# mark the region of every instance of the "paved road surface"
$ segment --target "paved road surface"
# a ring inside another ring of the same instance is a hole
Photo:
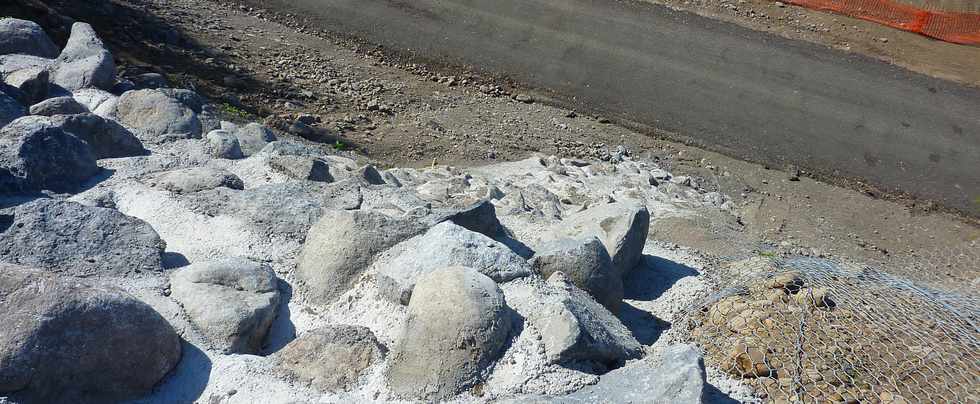
[[[974,215],[980,215],[980,91],[920,75],[870,59],[773,36],[653,5],[611,0],[265,0],[262,5],[315,17],[323,28],[434,59],[480,67],[564,95],[570,106],[603,111],[608,115],[675,132],[711,149],[780,167],[791,162],[832,175],[864,179],[879,186],[925,196]]]

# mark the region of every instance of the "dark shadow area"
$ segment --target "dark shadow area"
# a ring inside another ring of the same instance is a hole
[[[696,276],[700,273],[691,267],[666,259],[654,256],[644,255],[642,262],[629,273],[624,279],[624,299],[648,301],[657,299],[680,279],[691,276]]]
[[[289,308],[289,304],[293,295],[293,287],[286,282],[280,279],[279,284],[279,288],[281,295],[277,316],[270,328],[266,338],[265,345],[262,351],[262,355],[270,355],[280,350],[290,342],[296,338],[296,329],[294,324],[291,320],[291,313]]]
[[[14,215],[8,215],[0,214],[0,233],[5,232],[14,222]]]
[[[621,304],[617,316],[639,342],[644,345],[652,345],[666,331],[671,327],[671,323],[663,320],[646,311],[637,308],[625,302]]]
[[[164,252],[161,257],[162,259],[162,265],[164,269],[173,269],[180,268],[186,266],[190,264],[189,260],[182,254],[175,252]]]
[[[0,195],[0,209],[4,209],[11,208],[31,202],[38,199],[45,199],[50,197],[42,192],[30,192],[28,193],[21,193],[4,195]]]
[[[731,397],[725,393],[719,390],[715,386],[706,383],[704,387],[703,404],[736,404],[740,402]]]
[[[101,168],[98,173],[94,176],[89,178],[82,183],[77,191],[72,193],[80,193],[92,189],[100,183],[109,179],[113,176],[116,170]]]
[[[529,259],[534,256],[535,253],[532,249],[522,242],[514,238],[512,232],[501,224],[501,230],[494,239],[494,240],[503,244],[516,254],[525,259]]]
[[[196,402],[201,396],[205,390],[209,381],[212,368],[212,363],[206,353],[187,341],[182,341],[182,353],[180,362],[163,381],[156,386],[151,394],[166,392],[166,402],[180,402],[185,403]],[[156,402],[161,400],[150,401]]]

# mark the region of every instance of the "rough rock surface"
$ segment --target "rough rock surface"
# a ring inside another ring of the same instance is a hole
[[[278,140],[273,132],[263,125],[256,123],[250,123],[239,128],[234,132],[238,139],[241,147],[242,153],[246,156],[250,156],[261,151],[268,143]]]
[[[596,236],[602,241],[612,259],[614,268],[619,276],[624,276],[639,263],[649,229],[650,217],[647,207],[629,202],[617,202],[595,206],[564,219],[554,231],[556,235],[569,237]]]
[[[31,115],[42,115],[47,116],[80,114],[89,112],[86,108],[70,96],[65,96],[61,97],[56,97],[47,99],[31,106],[29,110]]]
[[[59,52],[58,48],[39,25],[31,21],[23,20],[12,18],[2,18],[0,21],[0,55],[13,54],[23,54],[47,58],[54,58],[58,56]]]
[[[473,232],[450,222],[443,222],[429,229],[425,234],[417,236],[398,244],[378,257],[373,267],[373,273],[377,279],[382,295],[393,301],[408,304],[412,297],[412,291],[417,281],[426,273],[447,267],[464,266],[475,269],[497,282],[504,282],[530,275],[532,271],[530,265],[521,257],[509,250],[506,246],[479,233]]]
[[[211,156],[215,158],[226,159],[239,159],[244,157],[237,137],[232,134],[222,130],[215,130],[208,133],[206,137],[208,144],[208,149]]]
[[[40,199],[17,206],[13,211],[9,226],[0,227],[0,261],[32,266],[72,276],[84,276],[113,274],[120,275],[161,270],[161,256],[166,246],[152,227],[142,220],[125,215],[114,209],[91,207],[77,203],[47,199]]]
[[[76,91],[72,93],[73,98],[94,114],[107,119],[114,119],[119,99],[119,97],[113,94],[103,90],[92,88],[87,88]]]
[[[564,273],[575,286],[589,293],[601,304],[614,313],[618,311],[623,295],[623,282],[621,277],[616,276],[611,259],[604,246],[598,238],[594,236],[580,239],[561,238],[549,241],[540,246],[531,262],[533,267],[542,277],[547,278],[559,271]]]
[[[355,387],[367,370],[378,363],[384,358],[386,351],[369,328],[360,326],[342,325],[330,325],[307,332],[289,344],[276,354],[275,359],[288,375],[302,382],[324,391],[345,391]]]
[[[475,232],[480,233],[488,237],[493,238],[497,236],[501,230],[501,225],[496,215],[494,204],[487,200],[483,200],[465,208],[450,213],[437,219],[437,221],[449,221],[455,224]]]
[[[117,288],[99,286],[63,278],[39,271],[0,263],[0,320],[4,325],[4,332],[0,332],[0,394],[14,392],[26,402],[111,402],[136,396],[147,392],[175,366],[181,355],[180,339],[168,322],[149,306]]]
[[[296,179],[323,182],[332,182],[334,179],[330,172],[330,168],[327,162],[322,159],[311,157],[286,155],[284,156],[273,156],[269,158],[269,165],[276,171]]]
[[[135,135],[115,121],[90,113],[83,113],[74,115],[61,115],[52,117],[51,122],[65,131],[72,134],[88,143],[96,159],[115,158],[146,155],[148,153],[141,142]]]
[[[370,264],[375,255],[391,247],[397,243],[424,231],[425,227],[416,220],[394,218],[380,213],[368,211],[327,211],[310,230],[302,251],[296,273],[298,279],[303,283],[310,293],[310,297],[316,301],[326,303],[348,290],[353,282]]]
[[[119,98],[116,113],[120,123],[129,128],[142,140],[146,142],[158,143],[185,138],[200,138],[202,133],[202,126],[196,112],[180,100],[159,89],[128,91]]]
[[[172,297],[181,304],[195,326],[205,334],[214,348],[226,353],[257,353],[261,350],[263,341],[276,315],[280,297],[277,277],[270,267],[242,258],[229,258],[211,262],[195,263],[174,272],[171,277]]]
[[[642,347],[629,330],[609,311],[592,299],[590,295],[577,288],[560,272],[556,272],[545,282],[530,277],[526,282],[518,281],[502,285],[509,304],[519,315],[525,318],[525,326],[535,327],[542,336],[546,356],[551,363],[587,362],[602,368],[609,369],[621,366],[626,360],[638,358],[644,353]]]
[[[89,145],[74,135],[63,131],[49,117],[35,116],[25,116],[0,129],[0,192],[10,192],[40,190],[44,189],[62,192],[77,190],[82,183],[99,172],[95,157]]]
[[[26,105],[33,105],[44,100],[49,97],[50,85],[49,79],[50,73],[46,68],[41,66],[23,68],[9,73],[3,77],[3,82],[20,93],[17,97],[21,104]]]
[[[181,193],[190,193],[218,188],[222,187],[237,190],[244,190],[244,185],[241,179],[230,172],[226,170],[207,167],[191,167],[193,168],[180,169],[159,174],[152,181],[154,185],[172,192]]]
[[[1,128],[21,117],[22,117],[28,113],[27,109],[14,98],[1,91],[0,92],[0,128]]]
[[[89,24],[77,22],[72,27],[71,34],[66,45],[56,60],[51,77],[51,82],[70,92],[84,88],[93,87],[109,90],[116,82],[116,68],[112,56],[98,37],[95,31]]]
[[[431,401],[448,398],[482,381],[484,370],[496,360],[506,342],[512,326],[503,294],[492,280],[474,269],[462,267],[449,267],[430,272],[420,279],[415,289],[415,295],[408,307],[408,317],[403,336],[393,350],[388,375],[389,386],[395,394],[407,398]]]

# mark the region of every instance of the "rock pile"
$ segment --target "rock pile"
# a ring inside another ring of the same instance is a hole
[[[166,88],[162,77],[143,77],[143,90],[119,84],[112,56],[89,25],[77,22],[61,52],[35,23],[3,18],[0,25],[0,214],[0,324],[12,325],[0,333],[0,393],[15,401],[83,402],[143,398],[152,402],[192,401],[230,385],[244,401],[288,401],[267,391],[312,392],[357,400],[486,401],[513,397],[531,400],[590,401],[600,397],[662,397],[666,400],[700,401],[706,380],[698,351],[682,345],[652,356],[623,316],[624,280],[638,271],[653,271],[642,258],[657,215],[683,215],[691,207],[710,206],[695,187],[650,181],[660,167],[625,157],[597,163],[538,157],[465,171],[447,167],[381,170],[354,156],[252,123],[222,122],[214,105],[192,91]],[[553,392],[570,392],[596,381],[600,383],[563,398]],[[303,386],[278,389],[292,379]]]

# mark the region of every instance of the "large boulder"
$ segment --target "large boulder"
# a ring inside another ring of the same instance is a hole
[[[244,157],[237,137],[230,133],[222,130],[215,130],[208,133],[206,137],[207,143],[207,150],[212,157],[222,159],[239,159]]]
[[[594,236],[579,239],[563,238],[548,241],[539,246],[534,257],[531,261],[532,267],[546,279],[556,272],[563,272],[575,286],[587,292],[601,304],[614,313],[618,312],[623,296],[623,282],[621,277],[616,275],[611,259],[602,242]]]
[[[15,98],[10,96],[3,92],[0,92],[0,128],[4,127],[15,120],[24,116],[28,113],[27,109],[22,105]]]
[[[324,391],[332,392],[349,390],[356,386],[368,369],[383,360],[386,350],[378,341],[373,333],[367,327],[347,325],[330,325],[307,332],[291,342],[275,355],[274,359],[287,375],[302,382]]]
[[[31,21],[23,20],[12,18],[2,18],[0,21],[0,55],[15,54],[23,54],[47,58],[54,58],[58,56],[59,52],[58,48],[39,25]]]
[[[158,175],[151,181],[155,186],[176,193],[190,193],[213,189],[221,187],[238,190],[244,190],[244,185],[241,179],[227,170],[208,167],[193,167],[165,172]]]
[[[272,156],[268,157],[268,165],[273,170],[295,179],[322,182],[332,182],[334,179],[330,172],[330,168],[328,164],[325,160],[315,157],[288,155]]]
[[[74,91],[72,97],[94,114],[107,119],[115,119],[119,97],[113,94],[103,90],[92,88],[88,88]]]
[[[587,236],[594,236],[600,238],[612,259],[613,265],[617,275],[624,276],[639,263],[649,230],[650,216],[646,207],[632,202],[618,202],[596,206],[563,219],[553,231],[554,238],[563,237],[570,237],[575,238]]]
[[[0,129],[0,192],[11,192],[41,190],[50,190],[58,192],[71,192],[76,190],[87,180],[100,171],[90,147],[84,140],[62,130],[51,118],[40,116],[25,116]]]
[[[393,393],[403,398],[431,401],[446,399],[482,382],[485,371],[500,355],[508,339],[513,324],[503,294],[493,280],[471,268],[449,267],[430,272],[422,277],[415,288],[414,297],[408,307],[408,317],[403,334],[393,350],[387,375],[389,386]]]
[[[195,326],[202,331],[214,348],[226,353],[241,353],[256,354],[261,350],[263,341],[276,315],[280,297],[277,277],[270,267],[242,258],[228,258],[211,262],[195,263],[174,272],[171,277],[172,297],[181,304]]]
[[[139,219],[125,215],[113,209],[86,206],[79,203],[46,199],[39,199],[13,208],[12,223],[0,232],[0,261],[32,266],[73,276],[88,276],[105,274],[118,275],[161,270],[161,256],[165,248],[165,244],[151,226]]]
[[[666,347],[659,361],[645,360],[636,362],[603,375],[598,383],[554,401],[561,403],[594,403],[599,402],[622,403],[701,403],[705,392],[706,380],[705,366],[700,352],[693,345],[679,344]]]
[[[561,272],[556,272],[545,282],[536,277],[508,283],[502,286],[509,305],[525,319],[525,327],[534,327],[541,336],[546,358],[551,363],[567,364],[582,362],[600,371],[622,366],[625,361],[641,357],[644,349],[627,328],[610,312],[594,300],[590,295],[574,286]]]
[[[242,152],[245,156],[250,156],[262,150],[269,143],[278,140],[275,135],[269,128],[257,123],[251,123],[239,128],[235,133],[239,141]]]
[[[529,275],[533,272],[529,263],[504,245],[485,236],[449,222],[443,222],[431,228],[424,234],[402,242],[378,256],[372,268],[382,295],[394,302],[409,304],[416,282],[426,273],[446,267],[461,266],[473,268],[497,282],[504,282]]]
[[[47,116],[80,114],[89,112],[84,106],[79,103],[71,96],[61,96],[47,99],[31,106],[29,110],[31,115],[40,115]]]
[[[24,69],[31,69],[50,70],[56,60],[41,57],[23,54],[9,54],[7,55],[0,55],[0,76],[7,77],[14,73]]]
[[[115,121],[90,113],[83,113],[74,115],[60,115],[52,117],[51,122],[65,131],[72,134],[88,143],[96,159],[117,158],[144,155],[148,153],[139,139],[130,131]]]
[[[195,111],[181,100],[160,89],[128,91],[119,98],[116,108],[116,115],[120,123],[129,128],[143,141],[158,143],[184,138],[200,138],[202,134],[202,126]]]
[[[148,305],[113,287],[99,286],[78,280],[59,277],[45,272],[0,263],[0,323],[4,324],[0,337],[0,395],[14,393],[14,402],[74,402],[113,402],[136,397],[151,390],[179,361],[181,354],[180,339],[170,324]]]
[[[112,56],[94,30],[89,24],[77,22],[72,26],[70,37],[65,47],[55,61],[51,78],[52,83],[71,92],[82,88],[93,87],[105,90],[111,89],[116,81],[116,68]]]
[[[327,303],[347,291],[364,270],[368,268],[375,255],[406,239],[425,231],[425,226],[413,219],[394,218],[377,212],[356,210],[358,211],[327,211],[309,231],[300,256],[296,274],[298,279],[306,288],[310,299],[319,303]]]
[[[496,237],[501,230],[502,227],[497,217],[494,205],[488,200],[482,200],[467,207],[449,212],[437,217],[436,222],[449,221],[472,231],[480,233],[492,238]]]
[[[35,67],[29,67],[11,72],[3,77],[3,83],[17,90],[19,93],[17,97],[21,104],[26,105],[33,105],[46,99],[49,95],[49,72],[46,67],[39,66]]]

